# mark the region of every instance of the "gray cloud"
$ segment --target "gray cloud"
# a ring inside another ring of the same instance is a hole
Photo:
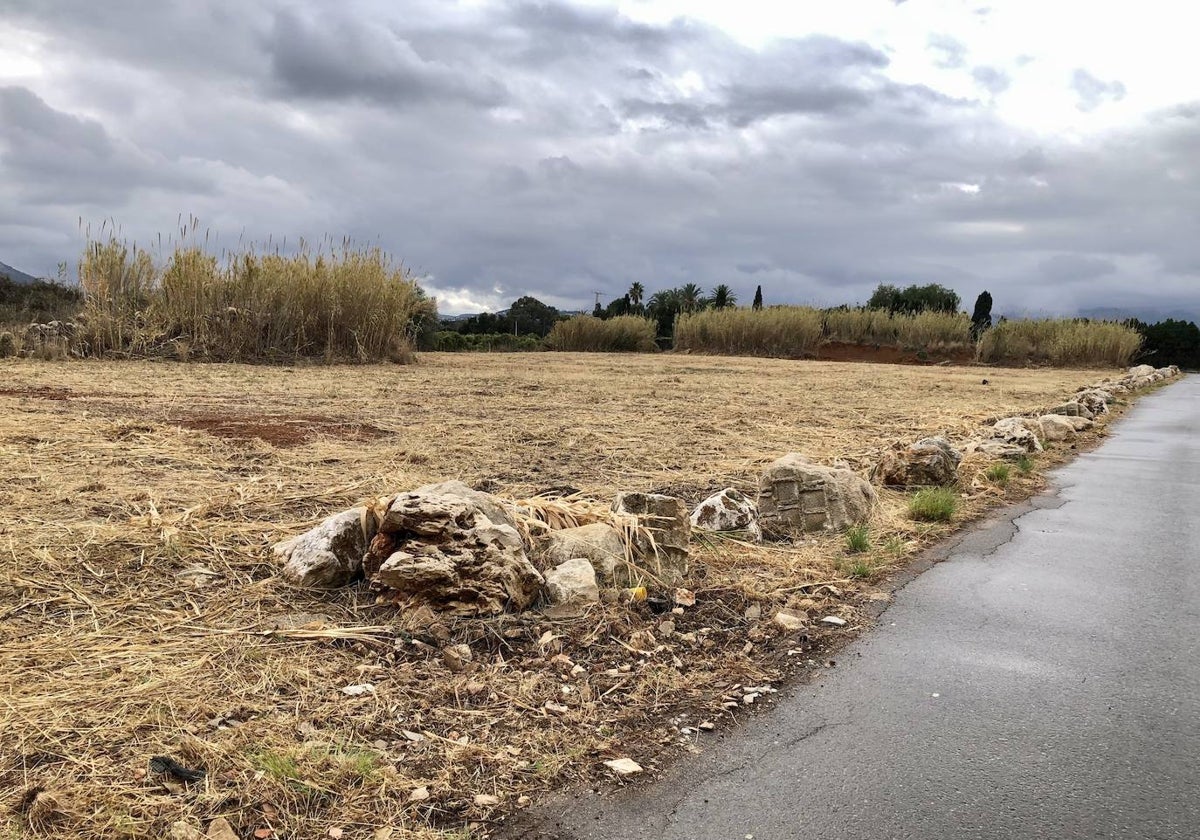
[[[1086,112],[1094,110],[1107,101],[1120,101],[1126,94],[1126,89],[1123,83],[1118,80],[1107,82],[1102,81],[1085,70],[1081,68],[1075,70],[1071,79],[1071,86],[1078,96],[1078,109]]]
[[[967,49],[964,44],[951,36],[943,34],[931,34],[927,39],[927,49],[935,55],[935,64],[940,68],[950,69],[963,67],[966,63]]]
[[[1009,75],[998,68],[987,66],[977,66],[971,70],[975,83],[992,95],[998,95],[1008,89],[1011,85],[1011,79]]]
[[[876,283],[945,282],[969,301],[985,287],[996,296],[998,311],[1054,311],[1124,299],[1130,289],[1200,308],[1200,254],[1190,227],[1200,196],[1200,105],[1186,102],[1110,134],[1070,143],[1005,125],[986,102],[957,99],[891,78],[887,55],[877,46],[824,36],[783,40],[756,51],[698,23],[636,24],[616,12],[557,3],[501,3],[478,7],[423,0],[265,1],[249,9],[233,0],[146,4],[115,0],[97,17],[81,2],[10,0],[2,14],[42,37],[51,60],[37,81],[0,90],[0,261],[41,274],[79,253],[76,219],[116,218],[140,242],[174,227],[178,213],[195,213],[222,243],[239,237],[348,235],[379,243],[461,299],[508,301],[528,292],[568,307],[589,307],[593,288],[615,297],[637,279],[650,291],[677,283],[728,284],[747,302],[760,283],[768,301],[828,304],[865,300]],[[968,66],[960,43],[934,38],[930,46],[956,67]],[[982,91],[1001,91],[1003,71],[976,66],[971,73]],[[1116,95],[1113,83],[1100,82],[1099,102]]]

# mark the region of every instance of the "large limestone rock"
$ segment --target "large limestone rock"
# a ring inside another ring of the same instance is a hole
[[[1092,414],[1094,418],[1109,411],[1108,405],[1113,402],[1113,395],[1107,391],[1099,388],[1081,390],[1075,397],[1075,401],[1087,407]]]
[[[375,532],[374,517],[367,507],[359,507],[330,516],[310,531],[279,543],[273,547],[273,552],[283,564],[281,572],[286,579],[300,586],[320,588],[333,588],[348,584],[359,574],[364,553]]]
[[[1045,436],[1040,422],[1020,417],[1009,417],[997,421],[992,428],[992,437],[1004,442],[1020,446],[1027,452],[1043,452],[1042,440]]]
[[[978,453],[991,458],[1008,459],[1019,459],[1028,453],[1024,446],[993,439],[988,440],[974,440],[967,443],[964,447],[964,453],[968,455]]]
[[[885,452],[872,472],[872,477],[882,485],[890,487],[935,486],[953,485],[957,480],[957,469],[963,457],[943,437],[925,438],[904,448],[898,444],[892,449]]]
[[[546,537],[542,545],[540,560],[547,565],[557,565],[576,558],[583,558],[590,562],[597,576],[607,582],[613,579],[618,569],[627,560],[625,543],[617,529],[607,523],[594,523],[588,525],[553,531]]]
[[[1093,419],[1095,414],[1088,406],[1077,400],[1067,402],[1049,409],[1046,413],[1051,415],[1055,415],[1075,417],[1082,417],[1089,420]]]
[[[472,489],[461,481],[453,480],[418,487],[413,493],[424,495],[445,495],[454,496],[468,500],[475,504],[494,524],[515,527],[516,522],[509,505],[493,495]]]
[[[1135,379],[1143,377],[1148,377],[1156,373],[1156,369],[1152,366],[1147,364],[1142,364],[1130,368],[1127,372],[1126,377]]]
[[[757,508],[753,501],[734,488],[727,488],[700,503],[693,511],[690,517],[692,527],[700,530],[720,532],[735,531],[757,531]]]
[[[641,565],[665,583],[677,582],[687,575],[691,528],[687,509],[682,500],[667,495],[639,493],[618,493],[612,508],[614,512],[636,516],[639,524],[649,530],[649,537],[639,535],[638,544]]]
[[[812,463],[799,453],[790,453],[773,462],[760,478],[758,500],[759,524],[767,534],[780,535],[796,532],[824,530],[840,530],[852,525],[866,523],[877,503],[877,495],[869,483],[849,470],[826,467]]]
[[[493,496],[480,500],[473,490],[461,496],[458,488],[435,485],[394,497],[380,521],[379,532],[391,536],[397,548],[380,566],[371,583],[396,599],[404,599],[439,611],[462,615],[490,615],[527,608],[540,593],[544,580],[528,560],[520,537],[513,525],[494,522],[484,509],[502,510]]]
[[[1046,440],[1055,442],[1073,439],[1076,435],[1076,427],[1072,417],[1053,414],[1043,415],[1039,420]]]
[[[600,598],[599,589],[595,572],[591,563],[586,558],[575,558],[565,561],[545,574],[547,599],[553,604],[598,602]]]

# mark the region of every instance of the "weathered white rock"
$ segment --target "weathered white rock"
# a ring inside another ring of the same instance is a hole
[[[798,531],[841,530],[852,525],[865,523],[870,517],[877,503],[877,494],[868,482],[849,470],[832,468],[814,464],[799,453],[790,453],[773,462],[760,478],[758,504],[760,526],[767,532],[780,535]]]
[[[734,488],[727,488],[700,503],[693,511],[690,518],[691,526],[700,530],[720,532],[735,531],[748,531],[757,532],[757,510],[755,502]]]
[[[649,530],[650,538],[639,536],[637,547],[640,554],[640,562],[665,583],[670,584],[677,582],[687,575],[691,527],[686,506],[680,499],[662,494],[630,493],[619,493],[616,498],[612,508],[614,512],[636,516],[639,523]]]
[[[1018,459],[1027,454],[1027,450],[1023,446],[998,440],[973,440],[964,445],[964,454],[970,454],[979,453],[991,458]]]
[[[363,556],[370,540],[374,535],[374,520],[367,508],[359,507],[330,516],[310,531],[276,544],[273,548],[274,555],[283,562],[281,572],[284,577],[295,584],[306,587],[331,588],[342,586],[352,581],[359,573]]]
[[[872,472],[872,477],[884,486],[893,487],[952,485],[957,481],[957,470],[962,456],[944,437],[925,438],[904,448],[898,444],[884,453]]]
[[[774,623],[786,630],[791,631],[803,629],[807,626],[807,616],[805,613],[790,609],[785,608],[779,610],[773,618]]]
[[[585,558],[571,558],[545,574],[545,582],[547,597],[552,604],[563,604],[573,602],[599,602],[600,596],[596,574],[591,562]]]
[[[461,481],[453,480],[421,486],[415,489],[413,493],[421,495],[446,495],[459,497],[472,502],[495,524],[501,524],[516,527],[516,522],[511,509],[511,505],[490,494],[472,489]]]
[[[1049,414],[1039,418],[1045,439],[1049,441],[1062,441],[1073,439],[1076,434],[1076,430],[1073,418],[1061,415]]]
[[[1027,452],[1043,452],[1042,439],[1045,433],[1039,422],[1020,417],[1010,417],[999,420],[995,423],[992,430],[992,437],[1004,442],[1020,446]]]
[[[541,544],[541,561],[546,565],[557,565],[575,558],[586,558],[591,564],[597,576],[606,581],[612,580],[619,566],[625,564],[625,544],[617,529],[605,523],[595,523],[551,532]]]
[[[1155,373],[1156,369],[1152,366],[1147,364],[1143,364],[1129,368],[1125,377],[1136,379],[1136,378],[1147,377]]]
[[[605,766],[609,767],[618,777],[628,777],[643,772],[643,768],[636,762],[628,758],[621,758],[619,759],[609,760],[604,762]]]

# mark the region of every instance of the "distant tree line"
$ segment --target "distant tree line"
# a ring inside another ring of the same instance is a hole
[[[522,296],[504,312],[479,314],[460,321],[442,320],[440,333],[426,346],[439,349],[535,350],[558,322],[571,316],[531,296]],[[650,318],[656,322],[660,346],[671,347],[676,318],[681,314],[737,307],[738,297],[727,284],[719,284],[707,293],[695,282],[647,294],[643,283],[633,282],[627,292],[605,304],[597,302],[591,314],[603,320],[630,314]],[[1193,322],[1170,319],[1151,325],[1133,318],[1125,323],[1143,335],[1142,358],[1158,366],[1174,364],[1191,369],[1200,369],[1200,328]],[[924,312],[960,312],[961,297],[954,291],[939,284],[912,285],[904,287],[880,283],[863,308],[882,310],[895,314],[915,315]],[[977,296],[971,316],[971,340],[977,342],[993,325],[993,296],[986,290]],[[760,311],[764,306],[762,286],[757,286],[751,307]],[[0,302],[4,302],[4,287],[0,284]]]

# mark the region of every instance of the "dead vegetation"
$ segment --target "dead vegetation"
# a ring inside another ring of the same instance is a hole
[[[562,620],[535,613],[484,620],[440,620],[398,613],[355,586],[326,595],[286,588],[275,576],[269,545],[364,499],[450,477],[514,498],[538,497],[526,529],[588,522],[618,490],[668,490],[692,504],[725,485],[749,490],[763,465],[789,450],[864,470],[887,445],[940,432],[961,439],[987,419],[1051,404],[1095,378],[1095,373],[898,367],[739,359],[555,355],[538,359],[476,355],[426,356],[418,367],[268,368],[122,362],[4,362],[0,412],[0,543],[5,553],[0,602],[0,835],[103,838],[166,837],[179,820],[200,828],[224,816],[242,837],[357,838],[475,836],[550,787],[611,775],[602,762],[629,756],[651,771],[674,754],[700,748],[703,723],[723,728],[792,673],[829,667],[828,645],[863,625],[887,572],[954,526],[911,521],[902,492],[882,491],[883,510],[851,553],[843,535],[813,536],[795,545],[756,545],[721,536],[696,537],[691,606],[678,606],[663,592]],[[1038,457],[1038,470],[999,484],[984,474],[992,462],[972,456],[962,467],[962,519],[1028,493],[1061,451]],[[190,783],[147,769],[153,756],[169,756],[208,775]],[[805,630],[786,631],[769,619],[782,606],[811,619]]]

